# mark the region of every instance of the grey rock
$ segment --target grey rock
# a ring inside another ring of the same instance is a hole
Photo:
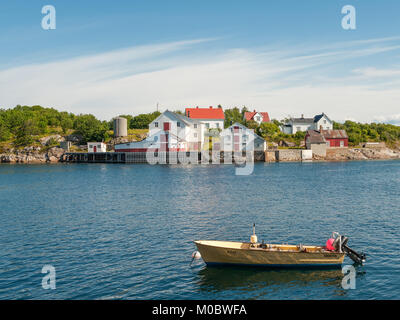
[[[40,139],[39,140],[42,145],[45,146],[49,145],[49,144],[51,140],[56,140],[54,141],[59,142],[66,141],[64,140],[66,139],[59,135],[49,135],[51,136],[44,137]]]

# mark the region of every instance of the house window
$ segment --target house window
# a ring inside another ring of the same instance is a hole
[[[197,137],[197,133],[194,133],[194,137],[196,138]]]
[[[217,124],[216,122],[216,128],[219,128],[220,127],[218,122]]]
[[[344,147],[344,141],[342,139],[340,142],[340,147]]]
[[[177,122],[177,127],[180,127],[180,122]]]
[[[260,121],[261,120],[259,116],[257,118],[256,116],[256,121]]]
[[[324,124],[328,123],[326,122],[328,121],[324,120]]]
[[[208,130],[210,128],[210,124],[208,123],[205,124],[205,125]]]
[[[158,126],[158,122],[155,122],[154,125],[157,129]]]
[[[197,124],[194,124],[194,128],[197,129]]]

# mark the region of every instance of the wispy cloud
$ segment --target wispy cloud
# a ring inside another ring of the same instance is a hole
[[[163,108],[176,109],[194,105],[204,106],[220,104],[226,107],[245,105],[270,112],[273,118],[282,118],[289,114],[314,114],[325,110],[333,119],[341,121],[350,118],[365,121],[375,120],[378,112],[382,117],[397,114],[400,95],[398,80],[400,71],[398,66],[382,66],[377,63],[378,59],[365,59],[364,64],[343,70],[343,64],[362,58],[375,56],[400,49],[400,37],[392,37],[316,46],[300,46],[284,47],[279,45],[259,48],[222,48],[218,46],[218,39],[201,39],[134,47],[54,62],[26,65],[0,70],[0,104],[4,107],[11,107],[17,104],[39,104],[79,113],[92,113],[104,119],[126,113],[134,114],[153,111],[158,101]],[[391,87],[382,86],[390,80]]]
[[[379,122],[387,123],[396,125],[400,125],[400,113],[396,114],[395,114],[383,116],[376,116],[374,120],[374,121]]]
[[[369,68],[358,69],[354,69],[353,72],[357,74],[367,78],[386,77],[400,76],[400,68],[398,69],[378,69],[374,67],[367,67]]]

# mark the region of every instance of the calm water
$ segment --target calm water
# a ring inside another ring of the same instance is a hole
[[[0,165],[0,299],[396,299],[400,298],[400,256],[398,251],[400,238],[400,161],[377,161],[373,162],[257,164],[252,176],[235,176],[233,166],[168,166],[85,164],[49,165]],[[334,230],[350,236],[349,245],[368,253],[367,264],[357,268],[356,290],[344,290],[341,286],[342,274],[340,270],[271,270],[240,268],[207,268],[201,260],[189,267],[195,239],[248,240],[253,222],[257,223],[257,233],[259,240],[294,243],[323,244]],[[46,263],[56,267],[56,290],[44,290],[41,286],[42,277],[41,270]]]

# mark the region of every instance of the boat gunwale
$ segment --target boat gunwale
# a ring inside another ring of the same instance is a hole
[[[345,255],[345,253],[341,252],[324,250],[322,246],[311,246],[303,245],[302,247],[306,249],[309,248],[319,248],[324,251],[311,251],[289,250],[272,250],[269,248],[260,248],[252,247],[250,242],[231,241],[211,240],[194,240],[193,242],[197,245],[199,244],[203,246],[232,250],[251,251],[275,252],[286,253],[295,253],[324,254],[335,255],[339,254],[341,255]],[[250,245],[249,248],[244,248],[230,247],[218,245],[206,244],[201,242],[212,242],[242,244]],[[268,244],[268,245],[280,247],[281,246],[288,246],[297,247],[297,245],[281,244]],[[261,243],[256,243],[259,244]]]

